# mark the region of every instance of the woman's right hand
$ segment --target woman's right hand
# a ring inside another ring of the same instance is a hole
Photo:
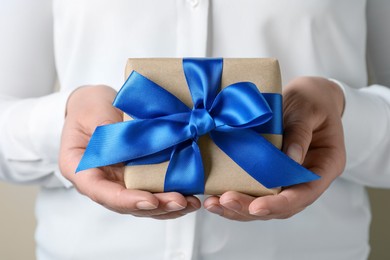
[[[63,176],[73,183],[74,187],[82,194],[86,196],[109,209],[122,214],[129,214],[140,217],[149,217],[157,219],[167,219],[176,218],[199,209],[201,205],[200,201],[194,196],[184,196],[175,192],[153,194],[149,192],[138,190],[130,190],[126,189],[123,176],[124,172],[124,165],[109,166],[82,171],[75,174],[76,169],[83,155],[92,134],[97,126],[114,123],[122,121],[122,113],[111,105],[116,95],[116,91],[109,87],[100,85],[98,86],[87,86],[79,88],[72,93],[68,100],[66,112],[65,124],[63,129],[59,161],[60,168]]]

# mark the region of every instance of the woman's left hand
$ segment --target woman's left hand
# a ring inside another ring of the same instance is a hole
[[[229,219],[243,221],[277,219],[283,219],[288,218],[298,213],[317,200],[328,187],[343,171],[346,159],[342,124],[341,117],[344,107],[344,95],[339,86],[333,82],[323,78],[313,77],[301,77],[293,80],[286,86],[283,92],[284,106],[284,138],[283,151],[293,159],[308,169],[321,176],[321,179],[312,182],[286,187],[277,195],[272,195],[261,197],[254,197],[240,193],[231,191],[225,193],[219,197],[215,196],[208,197],[204,202],[204,207],[211,212]]]

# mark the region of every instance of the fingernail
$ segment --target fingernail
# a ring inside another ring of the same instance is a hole
[[[195,199],[188,199],[187,202],[189,205],[190,206],[193,208],[199,208],[199,205],[197,200]]]
[[[157,206],[147,201],[141,201],[137,203],[136,204],[136,208],[140,209],[141,210],[152,210],[157,208]]]
[[[224,212],[222,208],[223,207],[221,207],[217,205],[213,204],[206,208],[207,210],[213,213],[221,216],[222,214],[223,216],[223,212]]]
[[[286,152],[287,155],[292,159],[298,163],[301,163],[302,161],[303,150],[301,146],[295,143],[291,143],[293,144],[290,144]]]
[[[168,212],[175,211],[181,210],[185,208],[185,206],[183,206],[174,201],[171,201],[167,203],[164,208],[166,209],[164,210],[170,211]]]
[[[237,201],[233,200],[230,200],[228,201],[220,203],[225,207],[234,211],[240,211],[242,208],[241,203],[240,205]]]
[[[265,216],[270,214],[270,210],[266,209],[260,209],[252,213],[250,213],[251,215],[260,216]]]

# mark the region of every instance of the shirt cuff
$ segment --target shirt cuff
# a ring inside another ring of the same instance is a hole
[[[23,182],[25,175],[26,182],[33,181],[35,177],[44,180],[43,185],[52,187],[59,186],[71,187],[71,184],[61,174],[58,167],[58,156],[60,148],[61,133],[64,124],[66,103],[70,92],[59,92],[53,94],[38,98],[15,100],[9,108],[1,116],[3,129],[0,136],[2,143],[1,148],[5,158],[16,170],[19,174],[17,179]],[[35,175],[37,176],[30,176],[28,171]]]
[[[378,187],[387,186],[389,177],[386,172],[388,167],[386,158],[382,157],[389,152],[390,148],[388,135],[390,118],[389,115],[390,92],[387,88],[380,86],[372,86],[359,89],[350,88],[347,84],[331,79],[343,90],[345,98],[345,107],[342,119],[347,159],[346,167],[342,177],[364,185]]]

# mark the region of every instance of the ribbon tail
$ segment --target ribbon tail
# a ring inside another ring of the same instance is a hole
[[[231,132],[222,132],[212,131],[210,134],[213,140],[221,150],[222,150],[238,164],[243,169],[255,179],[267,188],[274,188],[284,186],[288,186],[311,181],[321,178],[312,172],[303,167],[294,161],[261,136],[252,130],[238,130]]]
[[[264,96],[262,94],[252,82],[239,82],[228,86],[219,93],[215,99],[210,111],[210,114],[214,119],[217,126],[222,126],[229,129],[236,128],[249,128],[263,124],[268,121],[273,117],[272,111]]]
[[[92,168],[128,162],[132,160],[155,154],[181,143],[189,138],[190,134],[183,123],[179,121],[176,122],[162,119],[153,119],[151,120],[135,120],[101,126],[97,127],[91,138],[83,156],[77,168],[76,172]],[[162,154],[157,154],[158,157]]]
[[[204,170],[201,156],[199,148],[196,142],[189,143],[188,141],[183,144],[176,146],[172,154],[165,178],[164,191],[167,192],[173,191],[178,192],[184,195],[204,194],[204,189],[205,181]]]

